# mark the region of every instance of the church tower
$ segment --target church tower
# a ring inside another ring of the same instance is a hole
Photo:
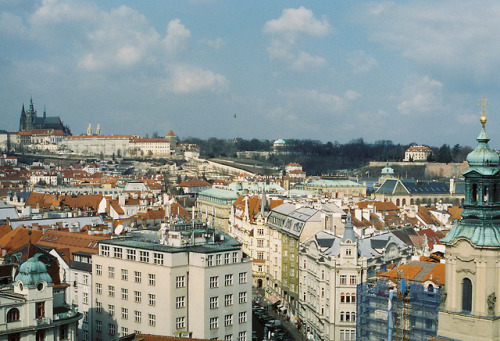
[[[478,145],[467,157],[469,168],[463,174],[465,178],[465,201],[461,221],[455,225],[442,241],[446,246],[446,272],[445,276],[446,284],[446,292],[440,295],[443,303],[439,314],[439,322],[438,337],[455,340],[500,340],[500,304],[495,303],[500,293],[500,173],[498,168],[499,156],[488,145],[489,140],[485,128],[486,121],[485,111],[486,101],[483,96],[482,102],[481,131],[477,139]]]
[[[89,125],[87,129],[87,136],[91,136],[93,135],[93,131],[91,123],[89,121]]]

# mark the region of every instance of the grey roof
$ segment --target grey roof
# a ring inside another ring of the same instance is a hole
[[[384,194],[393,194],[398,186],[402,186],[408,193],[413,194],[447,194],[450,190],[450,186],[449,182],[429,181],[421,181],[405,179],[406,180],[392,179],[387,179],[377,191],[377,193]],[[455,184],[455,193],[464,193],[464,184],[460,182]]]
[[[79,262],[75,261],[70,261],[70,265],[69,263],[70,268],[83,271],[90,272],[92,271],[92,264],[88,263]]]
[[[7,218],[11,219],[15,219],[19,218],[17,211],[15,207],[3,201],[0,201],[0,220],[6,220]]]
[[[105,244],[116,245],[133,248],[144,249],[161,252],[176,253],[185,252],[206,253],[210,253],[226,251],[237,250],[241,248],[241,244],[237,240],[226,234],[224,240],[214,243],[209,243],[190,245],[179,247],[165,245],[153,242],[150,242],[133,238],[119,238],[99,241],[100,244]]]
[[[105,224],[101,216],[96,216],[84,217],[82,216],[80,217],[53,218],[41,219],[26,219],[28,220],[21,219],[11,220],[11,227],[14,229],[21,225],[29,226],[34,223],[38,223],[40,225],[53,225],[58,222],[62,222],[67,223],[71,226],[75,222],[79,222],[81,226],[90,225],[93,223],[100,225]]]

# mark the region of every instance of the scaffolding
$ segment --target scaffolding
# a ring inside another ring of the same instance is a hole
[[[440,294],[438,288],[425,288],[422,284],[412,283],[406,280],[402,280],[395,284],[389,280],[383,279],[376,279],[358,285],[357,290],[357,340],[373,340],[378,341],[382,340],[397,341],[403,340],[414,341],[426,340],[437,335],[438,321],[438,308],[440,304]]]

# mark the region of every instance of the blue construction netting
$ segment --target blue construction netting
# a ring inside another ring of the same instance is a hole
[[[396,340],[398,333],[398,318],[405,320],[400,323],[400,336],[403,332],[401,329],[403,325],[410,340],[415,341],[426,340],[437,335],[438,319],[438,308],[440,304],[440,293],[438,288],[429,289],[420,284],[412,283],[406,285],[402,295],[407,294],[406,308],[404,313],[404,306],[405,302],[401,297],[398,301],[396,286],[391,282],[384,279],[376,279],[357,285],[357,340]]]

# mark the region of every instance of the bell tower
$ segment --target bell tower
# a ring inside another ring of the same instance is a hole
[[[500,302],[496,303],[497,298],[500,294],[500,173],[498,168],[499,156],[488,146],[489,138],[485,131],[486,120],[486,101],[484,95],[480,103],[482,107],[480,121],[482,125],[481,131],[477,139],[478,145],[467,157],[469,168],[463,174],[465,178],[465,201],[461,219],[441,241],[446,245],[446,271],[445,275],[446,283],[446,292],[441,294],[442,304],[439,314],[439,322],[438,337],[443,337],[454,340],[500,340]]]

